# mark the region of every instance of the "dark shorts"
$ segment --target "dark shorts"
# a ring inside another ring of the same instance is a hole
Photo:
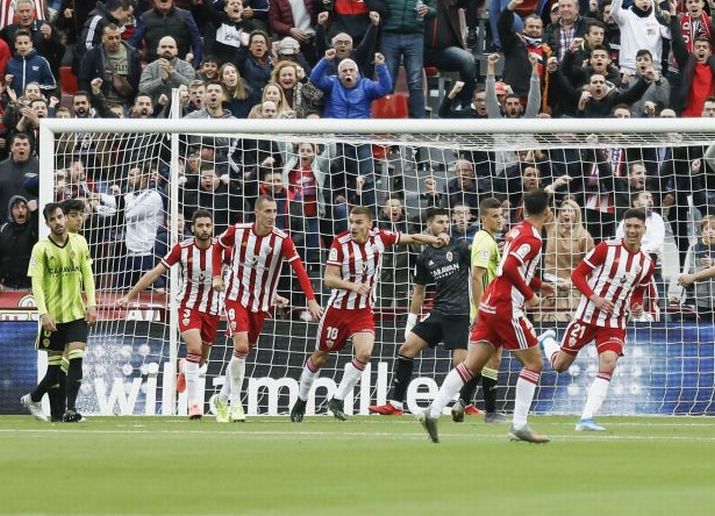
[[[75,342],[87,343],[89,328],[85,319],[79,319],[74,321],[66,323],[56,323],[57,331],[53,332],[44,330],[40,327],[36,343],[36,349],[40,350],[49,351],[63,352],[67,344]]]
[[[459,349],[468,349],[469,331],[470,322],[469,315],[454,316],[446,315],[433,311],[422,321],[415,325],[412,332],[422,339],[427,342],[430,347],[434,347],[443,342],[445,348],[450,350]]]

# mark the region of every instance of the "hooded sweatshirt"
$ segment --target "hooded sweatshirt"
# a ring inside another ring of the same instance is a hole
[[[28,203],[26,198],[17,194],[10,199],[7,208],[9,214],[6,222],[0,228],[0,283],[7,287],[14,288],[31,288],[31,281],[26,275],[33,246],[38,241],[38,234],[36,212],[28,212],[26,220],[23,224],[17,223],[12,216],[12,207],[19,202]]]

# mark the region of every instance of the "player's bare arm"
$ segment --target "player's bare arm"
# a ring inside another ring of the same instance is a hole
[[[130,300],[135,297],[151,285],[162,275],[167,272],[168,268],[161,263],[159,263],[150,271],[144,274],[133,288],[127,294],[116,301],[116,306],[120,308],[126,308]]]
[[[408,315],[405,330],[405,339],[407,337],[416,324],[424,301],[426,285],[416,284],[411,301],[410,309]]]
[[[361,295],[369,296],[370,288],[366,283],[359,283],[343,280],[340,276],[340,271],[339,267],[332,265],[328,265],[326,268],[324,278],[324,283],[326,287],[353,291]]]
[[[449,235],[445,233],[441,233],[440,235],[436,236],[425,234],[400,234],[400,238],[398,244],[403,245],[415,244],[422,245],[432,245],[436,247],[441,247],[448,244],[450,239]]]
[[[696,272],[692,274],[682,274],[678,279],[678,284],[684,287],[688,287],[695,283],[707,280],[715,277],[715,266]]]

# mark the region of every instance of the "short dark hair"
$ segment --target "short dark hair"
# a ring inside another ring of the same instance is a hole
[[[594,45],[590,50],[590,51],[589,55],[591,55],[596,51],[605,51],[608,55],[608,50],[605,46],[601,45]],[[607,56],[610,57],[610,55]]]
[[[694,38],[693,43],[700,42],[704,42],[710,44],[710,40],[706,37],[701,35]]]
[[[84,212],[86,207],[84,201],[77,199],[68,199],[61,202],[61,206],[65,214],[69,213],[73,211],[77,211]]]
[[[270,202],[274,203],[276,202],[274,198],[272,196],[268,195],[262,195],[257,198],[257,199],[254,205],[254,209],[256,210],[260,208],[263,204]]]
[[[428,222],[437,216],[445,216],[449,217],[449,213],[446,208],[438,207],[427,208],[426,215],[426,219]]]
[[[24,36],[28,37],[32,42],[32,37],[30,33],[27,29],[17,29],[15,33],[15,39],[17,39],[17,37]]]
[[[545,212],[549,204],[549,195],[542,189],[538,189],[526,193],[523,198],[524,207],[528,215],[540,215]]]
[[[10,143],[11,147],[12,145],[17,139],[24,140],[30,141],[29,135],[27,133],[21,132],[17,132],[12,135],[10,139]]]
[[[106,31],[113,30],[120,30],[118,26],[114,23],[110,23],[106,25],[105,25],[103,29],[102,28],[102,33],[103,35]]]
[[[195,224],[197,219],[200,218],[209,218],[213,223],[213,218],[211,213],[209,210],[203,209],[198,209],[193,213],[191,223],[192,221],[192,225]]]
[[[645,224],[646,220],[646,216],[644,210],[640,208],[630,208],[625,211],[623,216],[623,220],[626,220],[630,218],[636,218],[640,220]]]
[[[254,37],[258,36],[262,36],[264,37],[268,47],[270,48],[272,43],[270,37],[268,33],[262,30],[258,29],[257,29],[250,32],[249,37],[249,47]]]
[[[54,214],[57,209],[61,210],[64,215],[65,211],[63,206],[59,203],[47,203],[43,209],[43,216],[46,222],[49,218],[49,217]]]
[[[213,55],[209,54],[204,56],[201,62],[202,66],[204,63],[211,62],[218,64],[220,62],[218,58]]]
[[[502,206],[500,201],[494,197],[489,197],[484,199],[480,202],[479,207],[480,216],[486,213],[490,209],[501,209]]]
[[[644,55],[648,55],[652,61],[652,53],[647,49],[639,49],[636,54],[636,58],[640,57]]]
[[[370,208],[363,206],[355,206],[350,210],[350,214],[353,215],[359,216],[360,215],[365,215],[369,218],[368,219],[372,221],[373,220],[373,216],[372,211]]]
[[[86,97],[90,102],[90,95],[87,91],[83,90],[77,90],[72,97],[72,101],[74,102],[74,100],[78,97]]]
[[[105,5],[108,12],[113,12],[120,8],[126,10],[132,5],[131,0],[109,0]]]
[[[585,29],[585,33],[588,34],[593,27],[602,28],[605,32],[605,24],[599,20],[594,20],[588,23],[587,22]]]

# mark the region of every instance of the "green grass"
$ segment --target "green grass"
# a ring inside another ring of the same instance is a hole
[[[428,442],[417,422],[410,418],[355,417],[343,423],[327,417],[308,418],[301,424],[292,424],[285,418],[250,418],[246,424],[219,425],[209,419],[197,422],[176,418],[96,418],[79,425],[52,425],[17,416],[0,418],[0,513],[255,514],[367,515],[398,514],[527,516],[546,515],[604,516],[657,515],[712,515],[715,509],[715,420],[708,418],[599,418],[610,431],[604,434],[574,433],[574,418],[549,417],[531,418],[532,427],[553,437],[547,446],[508,442],[505,427],[485,425],[479,417],[458,425],[443,417],[440,426],[442,444]]]

